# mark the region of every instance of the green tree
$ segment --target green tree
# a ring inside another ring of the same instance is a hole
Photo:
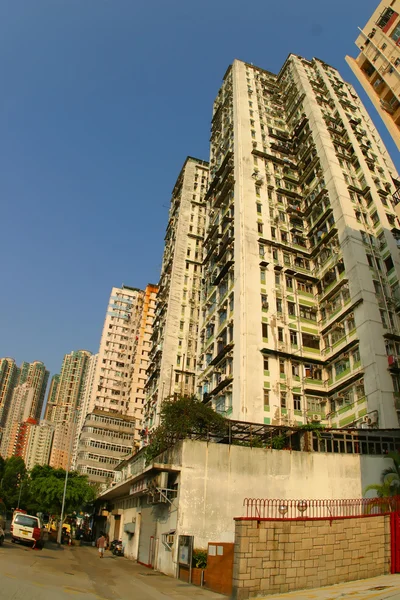
[[[386,498],[398,495],[400,494],[400,452],[389,452],[388,457],[392,459],[393,463],[391,466],[383,470],[381,476],[381,484],[372,484],[366,487],[363,494],[370,490],[374,490],[379,498]]]
[[[65,478],[66,473],[64,469],[55,469],[47,465],[43,466],[36,465],[32,470],[30,474],[30,482],[29,489],[31,497],[39,499],[39,505],[38,510],[55,514],[60,514],[61,510]],[[73,471],[69,472],[66,492],[65,511],[66,515],[74,510],[78,510],[82,505],[92,502],[95,498],[96,493],[95,489],[88,484],[87,477]]]
[[[21,457],[13,456],[4,461],[3,468],[3,473],[1,479],[1,496],[6,505],[7,509],[16,508],[18,503],[19,498],[21,498],[20,502],[21,506],[26,502],[28,495],[28,487],[26,484],[27,473],[24,461]]]
[[[206,438],[209,433],[225,435],[226,429],[226,419],[211,408],[207,407],[193,397],[180,397],[175,400],[168,400],[163,403],[160,415],[161,424],[151,433],[149,445],[146,448],[146,460],[149,462],[162,452],[174,445],[179,440],[184,439],[189,437]]]

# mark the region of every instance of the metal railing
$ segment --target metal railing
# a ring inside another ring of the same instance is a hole
[[[400,496],[394,496],[389,498],[328,499],[277,499],[245,498],[243,504],[246,509],[245,518],[256,519],[269,519],[273,520],[296,519],[317,519],[344,518],[382,514],[398,511],[400,511]]]

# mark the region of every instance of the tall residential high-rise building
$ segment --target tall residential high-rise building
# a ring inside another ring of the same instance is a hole
[[[62,367],[58,382],[53,385],[58,387],[54,394],[54,402],[50,402],[50,397],[46,415],[47,420],[54,425],[55,429],[49,464],[56,468],[69,468],[71,460],[71,441],[74,437],[76,428],[77,418],[77,411],[81,403],[82,398],[83,384],[86,375],[86,371],[91,353],[85,350],[78,350],[64,356]]]
[[[79,472],[87,474],[90,482],[104,484],[113,476],[113,467],[124,457],[133,452],[134,448],[139,446],[142,414],[143,389],[145,382],[155,305],[156,286],[149,284],[145,291],[124,285],[120,288],[112,288],[103,329],[95,372],[93,377],[91,398],[85,404],[80,414],[80,430],[79,439],[75,442],[74,465]]]
[[[153,328],[151,358],[145,390],[146,400],[144,425],[147,429],[158,425],[161,402],[175,395],[191,395],[197,392],[196,373],[196,361],[204,232],[205,222],[205,196],[208,185],[208,162],[188,156],[184,164],[173,189],[165,240],[165,246],[156,306],[156,315]]]
[[[35,361],[31,363],[23,362],[19,370],[19,374],[13,389],[8,412],[4,424],[2,440],[0,452],[5,457],[13,455],[19,445],[19,440],[21,435],[20,428],[20,424],[28,420],[38,421],[40,417],[46,390],[49,374],[42,362]]]
[[[42,419],[39,424],[34,424],[30,426],[27,437],[24,455],[23,456],[28,471],[37,465],[45,465],[49,463],[51,447],[54,433],[54,425]]]
[[[127,414],[131,414],[128,389],[131,369],[132,357],[137,327],[140,319],[143,290],[123,285],[121,288],[112,288],[103,328],[100,344],[92,394],[88,412],[95,410],[103,410]]]
[[[60,374],[55,374],[51,379],[47,400],[46,406],[45,417],[46,420],[52,420],[52,414],[56,404],[56,397],[60,378]]]
[[[39,421],[41,415],[49,376],[49,371],[47,371],[43,362],[39,361],[35,361],[31,363],[23,362],[20,368],[20,372],[18,384],[26,384],[28,387],[33,389],[33,398],[29,416]]]
[[[79,438],[86,416],[89,412],[89,407],[93,391],[98,355],[97,353],[89,357],[87,365],[85,377],[83,383],[81,401],[77,411],[75,438],[74,440],[71,464],[74,470],[76,467],[77,451]]]
[[[18,381],[19,374],[19,370],[13,358],[0,358],[0,428],[4,425],[6,420],[10,405],[13,390]]]
[[[385,0],[381,0],[363,29],[359,28],[360,34],[356,40],[360,53],[356,59],[347,56],[346,60],[355,75],[363,87],[386,125],[398,148],[400,149],[400,0],[393,0],[389,3]]]
[[[207,195],[207,228],[205,241],[199,366],[202,401],[235,420],[271,424],[300,424],[313,421],[336,427],[360,426],[398,427],[395,393],[400,390],[397,358],[400,354],[399,292],[400,258],[392,229],[398,227],[393,196],[398,175],[379,135],[352,86],[343,80],[337,70],[318,59],[309,60],[290,54],[278,75],[237,60],[228,68],[214,104],[210,158],[210,183]]]
[[[153,284],[148,284],[144,291],[140,306],[140,317],[137,321],[137,325],[132,352],[132,360],[131,373],[129,378],[128,387],[130,414],[135,417],[135,446],[139,449],[141,438],[142,424],[145,400],[145,392],[144,390],[147,379],[147,372],[150,362],[149,356],[152,346],[151,338],[153,331],[158,286]]]

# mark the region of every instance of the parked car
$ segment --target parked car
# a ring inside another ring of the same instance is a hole
[[[32,543],[35,547],[39,543],[42,547],[43,543],[43,531],[42,524],[39,517],[18,512],[14,514],[10,530],[11,536],[11,540],[14,544],[17,541],[24,541]]]

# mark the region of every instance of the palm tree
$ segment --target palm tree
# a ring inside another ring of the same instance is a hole
[[[392,459],[393,465],[384,470],[381,475],[381,480],[382,484],[388,483],[393,492],[391,495],[398,495],[400,491],[400,452],[389,452],[388,457]]]
[[[393,460],[393,465],[383,470],[381,477],[381,484],[372,484],[366,487],[363,494],[370,490],[376,491],[378,498],[387,498],[400,495],[400,452],[390,452],[387,457]]]

